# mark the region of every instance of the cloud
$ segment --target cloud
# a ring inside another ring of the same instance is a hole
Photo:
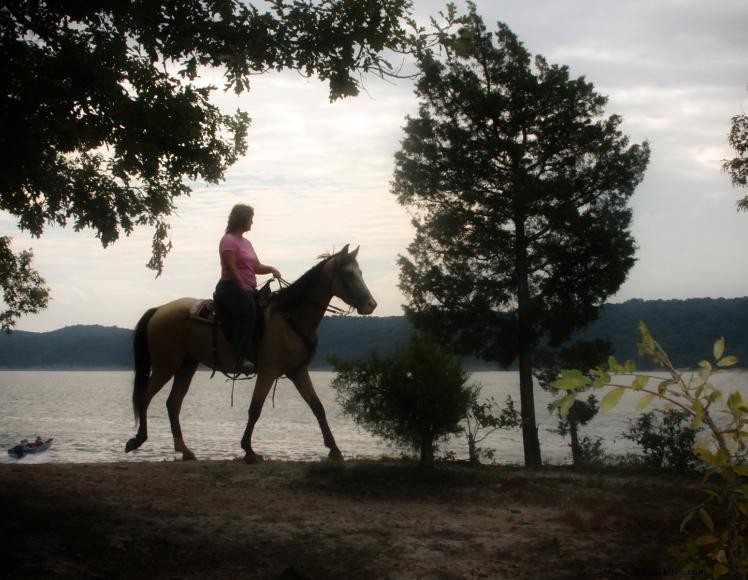
[[[17,236],[16,248],[34,247],[37,267],[53,288],[53,301],[46,312],[20,321],[21,329],[46,330],[83,322],[131,327],[146,308],[184,295],[210,296],[218,276],[217,244],[232,205],[241,201],[255,206],[257,216],[251,237],[262,260],[277,266],[291,280],[314,264],[318,255],[350,243],[361,246],[360,260],[367,282],[380,305],[376,315],[399,314],[404,299],[397,287],[397,255],[403,253],[412,236],[408,216],[390,193],[394,154],[399,148],[405,116],[418,110],[411,80],[400,80],[394,85],[368,76],[361,96],[330,104],[326,84],[288,72],[256,76],[249,94],[214,93],[224,111],[243,109],[252,116],[248,154],[227,172],[225,182],[217,185],[196,184],[191,197],[179,200],[171,229],[175,246],[159,279],[143,266],[149,257],[151,230],[143,227],[105,251],[91,233],[50,228],[41,241],[16,232],[14,219],[0,213],[0,232]],[[725,0],[709,3],[693,0],[644,1],[538,0],[525,2],[478,2],[478,9],[491,29],[498,19],[507,23],[533,54],[543,54],[550,62],[569,65],[572,75],[584,77],[610,98],[606,112],[624,115],[623,131],[636,143],[648,139],[654,149],[649,170],[633,199],[635,235],[640,248],[636,267],[615,299],[745,295],[748,284],[748,264],[740,257],[748,242],[748,215],[735,213],[734,200],[740,197],[721,170],[721,159],[729,155],[726,138],[730,117],[748,108],[748,37],[744,31],[748,8],[744,0]],[[441,0],[416,0],[415,9],[423,21],[446,6]],[[219,74],[210,72],[204,82],[224,86]]]

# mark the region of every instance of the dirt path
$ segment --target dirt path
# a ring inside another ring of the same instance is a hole
[[[2,510],[3,578],[140,578],[189,579],[234,578],[387,579],[438,578],[576,579],[635,578],[641,570],[666,566],[667,545],[675,541],[682,510],[695,500],[692,478],[665,476],[580,475],[565,469],[485,468],[477,471],[454,466],[425,479],[409,463],[355,462],[344,465],[276,462],[249,467],[240,462],[0,465],[0,503]]]

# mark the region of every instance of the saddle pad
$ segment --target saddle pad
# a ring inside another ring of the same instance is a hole
[[[216,308],[214,300],[210,299],[199,299],[194,302],[190,309],[190,318],[194,319],[198,321],[210,324],[214,323],[216,315]]]

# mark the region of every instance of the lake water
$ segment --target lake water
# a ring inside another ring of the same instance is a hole
[[[149,440],[137,451],[125,455],[124,444],[135,432],[131,403],[132,373],[123,371],[0,371],[0,462],[45,463],[70,463],[173,460],[182,456],[175,454],[165,405],[169,390],[169,384],[154,398],[149,409]],[[209,372],[199,371],[182,407],[181,422],[186,442],[200,459],[231,459],[244,456],[239,443],[245,426],[253,381],[236,382],[231,407],[231,383],[218,376],[211,380]],[[289,380],[282,379],[278,382],[274,405],[269,395],[253,437],[253,449],[269,458],[279,460],[317,460],[327,456],[316,420]],[[340,449],[347,458],[377,458],[383,455],[399,456],[400,451],[362,430],[341,413],[330,384],[335,374],[331,372],[313,372],[312,377]],[[638,396],[627,393],[617,408],[608,413],[598,415],[583,430],[583,435],[603,438],[606,451],[613,453],[636,452],[636,445],[620,437],[636,413],[633,409]],[[571,461],[568,441],[548,430],[556,427],[557,421],[546,409],[552,395],[538,388],[535,393],[536,410],[543,462],[559,464]],[[482,399],[492,396],[501,403],[510,394],[519,410],[518,374],[514,372],[476,372],[471,381],[483,384]],[[495,461],[504,464],[523,464],[521,431],[496,431],[480,445],[495,450]],[[53,447],[44,453],[15,460],[4,451],[23,438],[33,439],[37,436],[56,438]],[[748,372],[733,372],[720,375],[715,381],[728,390],[739,389],[748,397]],[[447,447],[459,458],[467,458],[467,446],[464,437],[454,437]]]

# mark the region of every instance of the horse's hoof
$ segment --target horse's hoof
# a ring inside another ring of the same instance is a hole
[[[193,461],[197,460],[197,458],[193,452],[189,451],[187,452],[183,452],[182,456],[182,460],[185,461]]]
[[[263,456],[253,453],[247,453],[244,458],[244,462],[248,464],[258,464],[263,462],[264,460]]]
[[[136,437],[129,439],[126,444],[125,451],[126,453],[136,449],[140,447],[142,444],[144,442],[140,440]]]
[[[344,458],[342,454],[339,450],[331,450],[328,456],[330,461],[338,463],[342,463],[344,462]]]

